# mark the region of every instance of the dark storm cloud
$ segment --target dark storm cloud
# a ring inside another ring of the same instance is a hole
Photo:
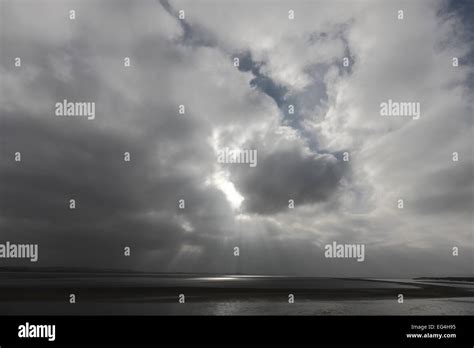
[[[295,147],[270,152],[268,153],[258,151],[258,165],[254,168],[246,166],[239,166],[232,170],[231,177],[238,190],[245,196],[243,207],[245,211],[260,214],[272,214],[288,210],[288,200],[293,199],[296,205],[310,204],[327,200],[337,189],[340,181],[347,169],[345,164],[331,155],[316,155],[303,152],[300,148]]]
[[[120,259],[120,250],[126,245],[131,245],[138,255],[143,255],[140,250],[162,250],[165,255],[180,247],[184,243],[194,242],[206,246],[206,240],[220,229],[220,225],[229,215],[222,192],[211,188],[203,190],[197,180],[168,166],[165,170],[153,160],[154,154],[150,145],[155,136],[166,137],[165,132],[149,134],[150,138],[136,139],[76,126],[73,133],[55,122],[40,122],[29,119],[22,122],[19,114],[11,115],[3,112],[3,124],[1,136],[5,143],[0,185],[3,237],[15,240],[22,235],[47,246],[53,239],[56,250],[66,250],[74,240],[74,249],[64,256],[65,264],[86,262],[84,256],[85,250],[96,250],[99,259],[100,251],[107,254],[105,264],[112,264]],[[196,231],[192,234],[185,232],[178,219],[177,215],[182,215],[190,221]],[[187,208],[184,213],[177,210],[177,201],[182,198],[186,200]],[[22,152],[22,163],[13,163],[13,154],[16,150]],[[73,211],[68,209],[69,198],[77,199],[77,208]],[[124,150],[131,152],[132,160],[129,164],[123,161]],[[47,264],[49,257],[47,252],[41,260]],[[161,269],[167,265],[165,257],[160,265]],[[137,263],[133,262],[127,266],[134,268]]]
[[[182,53],[177,52],[171,43],[155,35],[137,33],[131,42],[122,42],[123,51],[136,54],[132,56],[133,70],[126,76],[116,44],[108,40],[97,47],[100,35],[92,35],[93,28],[79,26],[72,41],[59,42],[18,40],[18,44],[10,43],[8,47],[17,46],[23,57],[36,57],[24,61],[25,68],[36,73],[28,75],[21,70],[15,72],[15,83],[22,84],[21,94],[17,94],[10,84],[4,89],[11,98],[0,109],[2,119],[0,133],[2,152],[0,191],[2,198],[0,202],[2,239],[38,242],[42,251],[39,265],[90,266],[134,268],[166,271],[172,259],[183,270],[191,270],[190,266],[212,268],[214,252],[218,253],[228,236],[233,236],[232,213],[223,193],[213,186],[202,186],[214,160],[212,148],[203,140],[210,135],[211,128],[207,122],[194,117],[190,110],[188,119],[176,118],[176,105],[169,101],[169,89],[163,87],[169,80],[169,70],[182,60]],[[81,118],[58,118],[54,116],[54,104],[64,99],[71,101],[92,101],[96,103],[96,119],[92,121]],[[207,256],[200,264],[178,264],[189,260],[189,255],[182,254],[183,246],[195,246],[199,255],[205,252]],[[118,73],[128,79],[126,85],[111,83],[109,78]],[[123,257],[123,246],[132,246],[132,256],[129,260]],[[3,68],[10,72],[12,59],[2,59]],[[186,210],[178,210],[178,199],[185,199]],[[127,94],[130,88],[139,93],[136,101]],[[16,151],[21,152],[22,162],[16,163],[13,159]],[[69,210],[69,199],[76,199],[76,210]],[[123,156],[126,151],[131,153],[131,162],[124,162]]]

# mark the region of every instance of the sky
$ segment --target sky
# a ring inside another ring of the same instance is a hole
[[[472,1],[326,1],[174,0],[148,1],[25,1],[0,0],[0,145],[0,243],[36,243],[39,247],[39,261],[33,264],[26,260],[0,260],[0,266],[109,268],[166,272],[196,272],[355,277],[473,276],[474,187],[473,138],[474,8]],[[95,119],[55,116],[55,104],[62,101],[95,102]],[[420,103],[420,118],[380,116],[380,105],[388,100]],[[365,260],[325,258],[324,247],[332,243],[365,245]],[[254,168],[244,163],[218,163],[218,153],[224,149],[256,150],[258,161]],[[69,199],[76,199],[76,209],[69,209]],[[21,152],[21,162],[15,161],[15,152]],[[130,162],[124,161],[124,152],[130,152]],[[21,58],[21,67],[14,65],[15,57]],[[130,66],[124,66],[124,57],[130,57]],[[453,57],[459,58],[459,66],[453,67]],[[185,114],[179,114],[179,105],[185,105]],[[124,247],[130,247],[130,256],[124,256]],[[186,208],[178,207],[182,198]]]

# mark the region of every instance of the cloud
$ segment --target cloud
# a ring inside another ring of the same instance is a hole
[[[293,200],[297,206],[328,200],[337,189],[341,179],[347,169],[343,162],[329,154],[314,154],[300,142],[288,141],[271,148],[261,147],[257,148],[258,164],[255,168],[240,165],[230,168],[230,178],[245,199],[243,206],[244,210],[252,213],[271,214],[288,210],[288,200]]]
[[[2,83],[0,97],[2,156],[0,167],[0,238],[40,243],[40,265],[97,266],[163,271],[232,272],[338,276],[405,276],[434,274],[451,275],[471,274],[473,186],[472,119],[472,42],[468,35],[467,7],[443,1],[395,2],[317,2],[232,2],[158,1],[43,2],[41,6],[27,2],[5,0],[3,5],[0,70]],[[366,260],[362,265],[328,260],[323,257],[324,243],[366,243]],[[54,103],[64,100],[96,102],[96,120],[54,118]],[[379,104],[389,99],[421,102],[421,119],[380,117]],[[258,167],[217,163],[217,152],[224,147],[258,150]],[[76,197],[79,208],[70,212],[66,202]],[[460,258],[452,258],[451,249],[455,244],[461,248]],[[231,250],[239,244],[242,258],[237,261]],[[123,246],[132,246],[132,257],[123,257]],[[22,68],[15,68],[12,63],[16,56],[22,57]],[[461,57],[459,68],[451,67],[452,56]],[[13,162],[13,153],[22,152],[22,163]],[[406,15],[402,22],[395,17],[401,7]],[[68,20],[69,9],[76,9],[76,20]],[[186,20],[177,19],[178,10],[185,9]],[[130,68],[123,67],[124,56],[132,59]],[[403,211],[396,207],[400,197],[406,202]],[[131,162],[122,161],[125,151],[131,152]],[[288,20],[288,9],[295,10],[295,20]],[[288,209],[288,199],[295,199],[295,209]],[[185,105],[185,116],[177,113],[180,104]],[[350,67],[342,66],[343,57],[349,57]],[[349,152],[350,162],[342,161],[343,152]],[[185,210],[177,208],[181,198],[186,202]],[[458,152],[460,160],[453,163],[452,152]],[[234,67],[233,58],[240,57],[240,67]],[[296,106],[294,115],[288,112],[289,104]]]

